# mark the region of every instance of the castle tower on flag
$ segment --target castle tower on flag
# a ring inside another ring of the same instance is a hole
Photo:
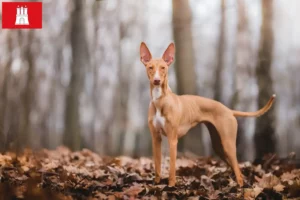
[[[24,8],[23,6],[21,7],[18,6],[17,8],[17,12],[16,17],[15,25],[29,25],[28,17],[28,13],[27,10],[28,12],[26,5]]]

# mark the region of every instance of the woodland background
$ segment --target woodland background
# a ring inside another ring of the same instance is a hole
[[[250,160],[262,156],[266,153],[275,152],[282,156],[287,155],[290,150],[300,154],[300,139],[299,135],[300,123],[300,34],[299,17],[300,1],[296,0],[189,0],[142,1],[138,0],[43,0],[43,28],[39,30],[0,30],[0,151],[13,150],[20,150],[26,146],[34,149],[47,148],[53,149],[64,144],[74,150],[88,148],[102,155],[151,156],[151,139],[147,125],[147,111],[150,99],[149,85],[145,69],[139,59],[139,46],[142,40],[146,42],[155,58],[161,55],[170,42],[174,41],[177,49],[175,64],[169,70],[170,87],[178,94],[195,94],[218,100],[231,108],[246,111],[253,111],[264,105],[274,92],[277,96],[273,108],[265,115],[259,118],[239,118],[238,143],[238,155],[240,160]],[[212,155],[209,133],[204,126],[199,125],[179,142],[179,152],[200,155]],[[164,155],[167,156],[168,144],[164,141]]]

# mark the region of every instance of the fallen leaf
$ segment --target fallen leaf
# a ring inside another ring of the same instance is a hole
[[[258,181],[258,183],[259,187],[264,188],[268,188],[270,189],[279,184],[280,182],[279,178],[270,173],[266,174]]]
[[[256,184],[254,188],[246,188],[244,192],[244,198],[247,199],[255,199],[263,190],[264,189],[258,186]]]
[[[285,172],[287,173],[283,173],[280,178],[281,178],[281,181],[286,182],[290,181],[296,178],[297,176],[296,175],[289,172]]]
[[[273,187],[273,189],[277,192],[282,192],[284,190],[285,186],[280,183],[279,184]]]
[[[205,189],[209,191],[214,190],[212,182],[213,180],[208,177],[204,175],[202,175],[201,178],[201,184]]]
[[[136,184],[132,186],[124,191],[124,194],[130,196],[136,196],[145,189],[139,184]]]

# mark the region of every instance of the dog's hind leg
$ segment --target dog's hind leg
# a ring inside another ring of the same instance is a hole
[[[225,158],[232,168],[235,174],[237,182],[240,186],[243,186],[243,177],[239,167],[236,152],[236,147],[237,127],[237,121],[236,119],[233,115],[232,117],[225,118],[219,118],[217,122],[217,127],[216,127],[218,131],[220,136],[223,149],[224,155]]]
[[[208,122],[204,123],[209,131],[211,137],[212,147],[216,154],[226,163],[230,166],[230,164],[228,162],[225,158],[225,157],[221,141],[219,134],[214,125]]]
[[[235,174],[237,182],[240,186],[243,186],[243,179],[238,163],[236,155],[236,145],[237,127],[237,123],[236,119],[232,116],[233,117],[227,118],[225,119],[220,117],[215,121],[214,125],[207,123],[206,124],[208,129],[209,129],[211,136],[213,148],[215,151],[220,157],[223,160],[232,168]]]

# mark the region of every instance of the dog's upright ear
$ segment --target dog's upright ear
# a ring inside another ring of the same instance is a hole
[[[152,56],[147,46],[143,41],[140,46],[140,59],[143,64],[146,65],[146,63],[148,63],[152,58]]]
[[[169,45],[165,51],[162,58],[163,58],[163,60],[168,64],[166,65],[170,66],[174,60],[175,54],[175,47],[174,43],[173,43],[169,44]]]

